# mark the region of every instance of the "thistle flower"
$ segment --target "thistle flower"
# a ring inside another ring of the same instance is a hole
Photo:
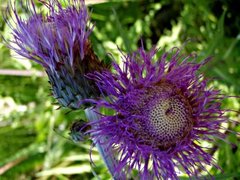
[[[16,7],[11,4],[8,10],[9,16],[13,11],[13,23],[7,22],[13,31],[13,40],[7,45],[20,55],[36,62],[43,66],[48,75],[52,89],[53,96],[57,99],[61,106],[68,107],[72,109],[76,109],[79,108],[81,100],[87,98],[93,98],[98,97],[100,93],[94,82],[86,78],[85,75],[90,72],[101,71],[107,68],[97,57],[94,53],[89,39],[88,38],[93,29],[93,26],[90,27],[89,16],[85,5],[84,0],[67,0],[64,2],[69,4],[65,9],[58,0],[48,1],[40,1],[48,11],[47,16],[42,13],[37,13],[35,5],[33,1],[26,1],[27,8],[31,16],[26,20],[22,19],[16,10]]]
[[[113,60],[114,73],[109,72],[95,73],[90,77],[97,81],[98,87],[102,90],[106,91],[108,98],[95,101],[96,105],[114,110],[114,115],[108,115],[104,114],[99,121],[94,121],[89,124],[97,128],[89,130],[96,142],[101,143],[102,137],[108,137],[109,141],[105,146],[113,148],[117,151],[119,160],[118,166],[114,169],[116,173],[123,169],[128,175],[134,169],[138,170],[142,179],[178,179],[178,170],[184,171],[190,177],[199,177],[199,171],[208,172],[206,165],[213,166],[220,169],[211,154],[207,153],[209,149],[205,148],[201,145],[202,140],[212,143],[217,139],[224,139],[225,135],[222,130],[227,130],[221,124],[229,121],[224,114],[225,110],[221,110],[221,102],[225,97],[218,91],[207,87],[208,82],[198,70],[211,58],[206,59],[200,63],[197,63],[193,54],[187,55],[182,55],[179,48],[173,48],[171,52],[164,52],[160,58],[155,60],[156,54],[158,50],[154,48],[148,52],[141,48],[132,54],[122,55],[123,63],[123,69]]]

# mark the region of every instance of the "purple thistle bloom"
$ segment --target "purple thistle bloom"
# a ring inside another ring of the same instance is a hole
[[[7,22],[13,31],[13,40],[8,43],[8,46],[20,55],[41,64],[45,69],[49,77],[52,88],[53,95],[62,106],[74,109],[78,108],[82,99],[99,97],[100,93],[94,82],[86,78],[85,74],[96,71],[101,71],[107,67],[101,62],[99,60],[92,50],[91,44],[88,38],[93,29],[90,25],[87,9],[83,0],[67,0],[64,2],[68,5],[65,9],[58,0],[53,0],[48,2],[44,1],[39,1],[48,9],[48,14],[38,13],[33,1],[26,1],[26,3],[30,16],[27,20],[22,19],[17,12],[16,7],[11,4],[7,11],[10,16],[13,10],[13,23]]]
[[[156,60],[155,56],[158,50],[154,48],[147,53],[142,47],[137,51],[128,55],[123,55],[123,69],[117,63],[113,62],[115,73],[108,72],[96,73],[90,75],[91,78],[97,81],[99,88],[107,93],[109,97],[95,102],[98,107],[105,107],[114,110],[114,115],[103,115],[99,121],[89,122],[95,128],[89,131],[97,143],[104,137],[108,137],[109,141],[106,146],[114,148],[118,154],[119,163],[115,170],[118,174],[123,168],[126,174],[131,174],[133,169],[138,169],[141,179],[178,179],[178,170],[184,171],[190,177],[199,177],[200,172],[208,172],[206,165],[213,166],[220,169],[211,154],[207,152],[210,148],[204,148],[201,144],[201,140],[206,141],[211,143],[218,139],[224,139],[226,135],[219,130],[228,130],[221,125],[228,122],[228,118],[224,115],[225,111],[221,109],[221,102],[226,96],[221,95],[219,91],[207,88],[207,81],[198,71],[210,58],[206,59],[200,63],[197,63],[193,54],[186,56],[181,54],[179,48],[173,48],[171,53],[164,52],[160,58]]]

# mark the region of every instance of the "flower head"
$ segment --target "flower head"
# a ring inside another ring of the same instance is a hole
[[[119,164],[116,168],[116,173],[124,168],[126,172],[130,172],[134,169],[138,170],[144,179],[150,179],[154,177],[161,179],[178,179],[177,168],[186,172],[190,177],[199,175],[199,171],[207,171],[206,165],[214,166],[219,169],[213,158],[201,144],[201,140],[212,142],[216,138],[221,139],[225,137],[224,133],[218,131],[224,129],[221,124],[229,121],[220,107],[223,97],[218,90],[208,89],[207,82],[198,71],[210,58],[206,59],[200,63],[197,63],[193,54],[186,56],[181,54],[179,48],[173,48],[171,53],[164,52],[160,58],[156,60],[156,53],[159,51],[154,48],[151,51],[147,52],[141,47],[138,51],[128,55],[123,55],[123,69],[113,61],[114,73],[109,72],[97,73],[91,75],[98,83],[99,88],[108,94],[108,98],[96,101],[97,106],[109,108],[115,111],[115,115],[103,115],[99,121],[92,122],[90,123],[97,128],[90,130],[95,140],[101,142],[102,137],[108,137],[109,141],[108,146],[113,148],[118,152],[119,158]]]
[[[27,20],[22,19],[20,15],[17,12],[16,7],[11,4],[8,11],[10,15],[13,10],[13,23],[7,22],[12,29],[13,39],[9,44],[9,47],[19,54],[42,65],[45,69],[49,77],[54,96],[62,106],[68,107],[75,109],[79,107],[79,101],[86,98],[98,97],[100,93],[93,82],[85,77],[88,72],[101,71],[107,68],[97,57],[94,53],[89,39],[88,38],[93,29],[90,25],[87,9],[83,0],[67,0],[64,2],[68,4],[66,8],[63,7],[58,0],[49,1],[49,4],[45,1],[41,1],[44,7],[48,10],[48,14],[38,13],[34,2],[28,0],[26,4],[30,15]]]

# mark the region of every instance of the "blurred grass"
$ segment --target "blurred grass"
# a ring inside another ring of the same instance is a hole
[[[211,55],[215,58],[202,70],[207,77],[216,79],[211,85],[222,90],[229,95],[239,95],[240,89],[239,77],[240,73],[240,22],[240,13],[236,7],[240,7],[239,1],[202,1],[164,0],[160,1],[128,0],[116,0],[90,5],[92,22],[97,23],[91,38],[95,50],[100,58],[105,61],[110,61],[106,53],[110,52],[119,60],[120,55],[117,49],[117,45],[126,52],[137,49],[142,39],[147,50],[153,45],[168,49],[185,43],[188,38],[192,40],[184,49],[185,52],[197,52],[199,60]],[[13,179],[23,180],[32,179],[98,179],[92,175],[89,159],[89,150],[91,142],[75,144],[61,136],[68,136],[68,129],[72,122],[77,119],[86,118],[81,110],[69,113],[66,109],[54,110],[58,107],[51,105],[54,101],[50,94],[49,86],[46,77],[25,77],[1,75],[0,80],[0,179],[6,180]],[[223,176],[219,171],[211,170],[216,179],[238,179],[240,174],[240,156],[239,137],[232,135],[227,138],[238,145],[238,149],[234,148],[223,142],[218,142],[219,147],[215,154],[216,159],[225,172]],[[37,64],[17,58],[13,54],[4,44],[0,44],[0,69],[37,70],[42,70]],[[94,169],[101,179],[110,179],[107,172],[95,149],[93,152],[95,165]],[[224,107],[239,110],[239,100],[232,98],[224,102]],[[0,13],[0,33],[6,37],[10,37],[10,31],[4,22]],[[6,7],[7,1],[0,0],[1,14]],[[231,113],[229,118],[239,120],[239,114]],[[239,132],[240,128],[232,124],[230,128]],[[203,179],[210,178],[204,175]]]

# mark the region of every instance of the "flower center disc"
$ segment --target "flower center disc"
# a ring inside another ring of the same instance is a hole
[[[166,87],[159,87],[152,91],[158,94],[156,98],[151,98],[148,109],[148,128],[152,135],[157,138],[157,146],[163,148],[167,148],[170,146],[174,145],[188,135],[192,128],[192,120],[191,116],[192,112],[191,107],[187,99],[183,96],[181,92],[177,90],[175,86],[165,83],[161,85]]]

